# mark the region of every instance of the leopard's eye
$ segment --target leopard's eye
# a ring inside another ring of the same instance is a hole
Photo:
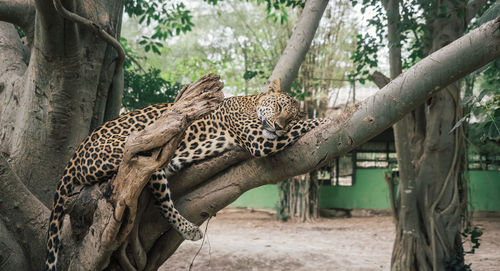
[[[278,112],[281,112],[282,111],[282,107],[279,103],[277,104],[278,108]]]

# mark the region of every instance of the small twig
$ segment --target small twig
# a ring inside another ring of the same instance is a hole
[[[89,28],[97,35],[112,46],[116,50],[118,54],[113,77],[117,75],[121,71],[125,56],[125,53],[119,42],[112,36],[108,33],[99,25],[85,18],[67,10],[64,7],[59,0],[53,0],[54,7],[61,17],[76,23],[81,24]]]
[[[201,245],[200,246],[200,247],[194,256],[189,267],[189,271],[191,271],[195,260],[196,258],[199,254],[201,250],[202,249],[205,242],[205,239],[208,238],[207,235],[207,231],[208,227],[211,217],[209,217],[207,221]]]

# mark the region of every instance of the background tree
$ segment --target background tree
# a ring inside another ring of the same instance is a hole
[[[461,235],[462,226],[467,225],[466,186],[462,173],[465,169],[465,146],[463,128],[452,129],[463,116],[460,100],[460,83],[456,82],[431,98],[423,105],[394,125],[399,174],[399,194],[395,215],[397,223],[395,241],[392,260],[392,270],[426,270],[469,269],[464,263]],[[368,21],[375,28],[377,36],[359,36],[358,50],[354,58],[360,64],[353,76],[368,75],[367,67],[377,66],[376,53],[387,33],[390,70],[392,80],[417,61],[447,45],[464,34],[466,28],[479,11],[486,6],[488,1],[394,1],[363,1],[363,5],[372,7],[376,15]],[[390,80],[378,80],[381,74],[374,74],[372,78],[380,88]]]
[[[297,79],[291,84],[290,91],[296,98],[303,101],[303,108],[307,118],[328,117],[327,112],[334,95],[339,93],[348,82],[347,75],[353,68],[351,57],[355,48],[355,35],[358,31],[350,1],[336,0],[338,1],[330,1],[325,11],[325,15],[320,22],[317,32],[303,63],[300,68]],[[306,175],[297,176],[280,184],[280,201],[278,205],[278,219],[297,218],[301,221],[308,221],[312,218],[317,218],[319,214],[319,184],[316,177],[318,171],[313,171]]]

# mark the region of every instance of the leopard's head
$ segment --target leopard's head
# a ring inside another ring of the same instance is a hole
[[[287,133],[296,122],[301,119],[303,115],[300,111],[298,102],[296,100],[286,93],[281,91],[279,79],[274,79],[271,83],[268,89],[260,98],[257,103],[257,116],[261,123],[262,127],[262,132],[265,137],[269,139],[274,139]]]

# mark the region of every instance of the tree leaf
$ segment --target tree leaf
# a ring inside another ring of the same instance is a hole
[[[449,132],[450,135],[454,130],[455,130],[462,125],[465,120],[466,120],[467,116],[465,116],[459,120]]]

